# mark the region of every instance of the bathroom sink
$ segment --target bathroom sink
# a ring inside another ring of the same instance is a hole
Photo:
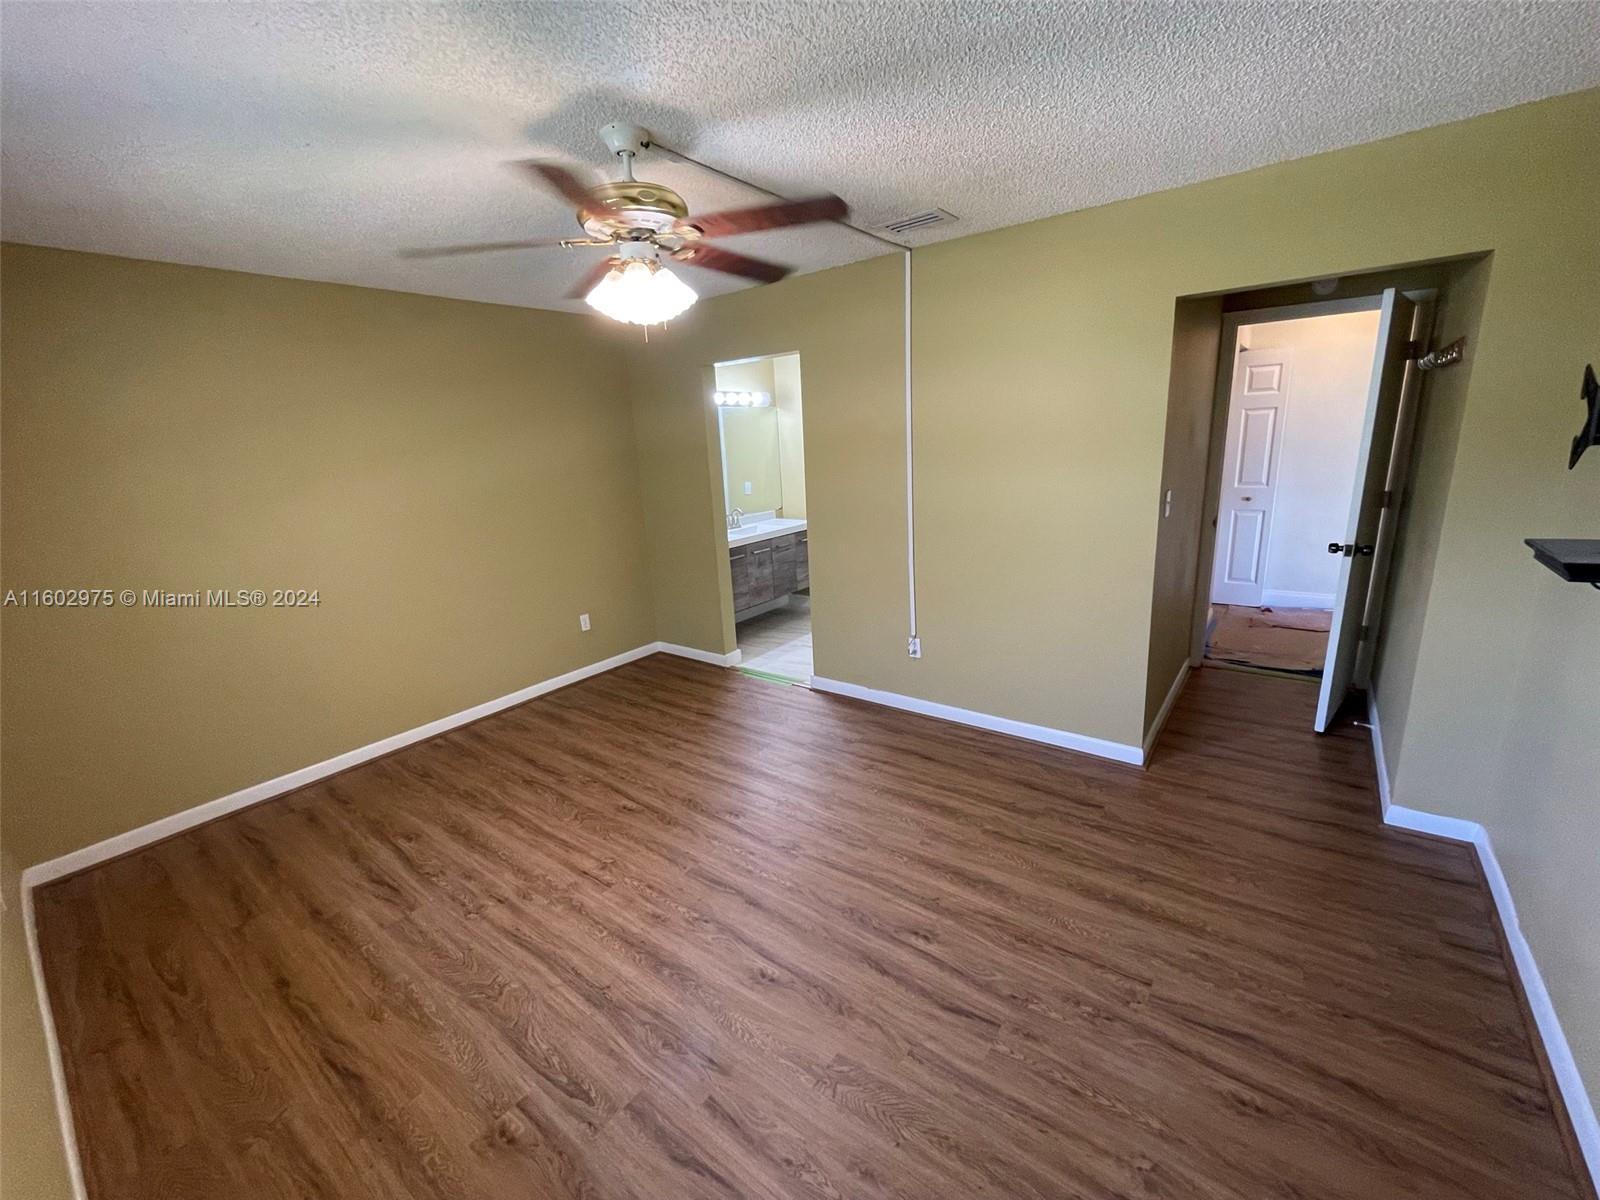
[[[781,519],[756,522],[746,522],[739,527],[728,530],[728,536],[731,546],[793,532],[797,532],[806,528],[804,519]]]

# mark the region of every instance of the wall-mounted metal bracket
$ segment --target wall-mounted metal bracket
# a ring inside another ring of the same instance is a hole
[[[1456,364],[1461,361],[1464,355],[1465,337],[1457,339],[1445,347],[1430,352],[1417,360],[1418,370],[1428,371]]]

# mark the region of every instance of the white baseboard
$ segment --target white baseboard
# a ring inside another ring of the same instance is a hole
[[[692,656],[700,653],[649,643],[344,753],[182,811],[51,860],[26,868],[22,873],[23,888],[36,887],[180,833],[217,818],[298,789],[381,756],[662,650]]]
[[[1468,843],[1474,847],[1493,900],[1534,1021],[1592,1180],[1600,1187],[1600,1125],[1528,940],[1522,931],[1510,889],[1496,857],[1487,830],[1477,822],[1430,813],[1392,804],[1381,749],[1381,736],[1373,693],[1369,690],[1369,702],[1380,792],[1384,802],[1383,820],[1387,825]]]
[[[1302,608],[1332,610],[1336,600],[1335,594],[1314,593],[1295,591],[1263,589],[1260,607]]]
[[[58,1038],[39,953],[33,893],[35,888],[183,832],[226,815],[298,789],[378,757],[658,652],[723,666],[737,665],[741,656],[739,649],[724,655],[670,643],[652,642],[317,763],[191,808],[51,860],[25,868],[21,874],[22,918],[49,1057],[57,1110],[74,1199],[85,1200],[86,1193]]]
[[[1067,749],[1131,765],[1143,765],[1144,754],[1141,747],[1109,741],[1054,728],[1028,723],[813,675],[810,685],[814,690],[831,693]]]
[[[742,651],[737,648],[726,654],[721,654],[672,643],[659,642],[654,644],[654,650],[719,666],[730,667],[739,665],[742,660]]]
[[[58,1037],[43,975],[33,900],[33,888],[241,809],[296,789],[379,756],[660,651],[722,666],[738,664],[740,651],[721,654],[660,642],[647,644],[230,795],[24,870],[21,879],[22,918],[43,1024],[70,1179],[76,1200],[86,1196]],[[1480,824],[1393,805],[1383,761],[1376,705],[1369,692],[1371,722],[1386,824],[1468,842],[1476,849],[1551,1067],[1591,1175],[1600,1181],[1600,1127],[1554,1007],[1517,918],[1514,902],[1485,830]],[[1172,687],[1143,748],[995,716],[816,676],[810,684],[820,690],[1139,766],[1181,691],[1189,673],[1186,665]]]
[[[1481,847],[1487,841],[1485,831],[1478,823],[1462,819],[1439,815],[1391,804],[1383,815],[1384,823],[1399,828],[1472,844]]]
[[[67,1088],[62,1054],[45,981],[38,939],[32,886],[24,878],[21,888],[21,913],[26,943],[46,1045],[58,1122],[62,1138],[70,1185],[74,1200],[88,1200]]]
[[[1391,786],[1383,747],[1378,706],[1375,690],[1370,684],[1367,691],[1367,707],[1373,747],[1378,788],[1382,812],[1386,821],[1392,802]]]
[[[1192,664],[1186,660],[1182,665],[1173,682],[1151,726],[1144,739],[1142,749],[1142,761],[1147,762],[1156,741],[1163,729],[1192,671]]]
[[[23,870],[21,878],[25,890],[78,872],[228,814],[300,788],[386,754],[655,653],[666,653],[723,666],[737,665],[741,652],[724,655],[669,643],[655,642],[646,644],[339,755],[199,805]]]

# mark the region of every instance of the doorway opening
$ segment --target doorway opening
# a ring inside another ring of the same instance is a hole
[[[1297,675],[1320,687],[1313,730],[1326,733],[1344,707],[1368,690],[1409,471],[1440,286],[1451,272],[1419,268],[1440,281],[1411,287],[1383,282],[1330,299],[1268,309],[1224,303],[1207,489],[1207,521],[1202,523],[1193,658],[1197,663]],[[1314,449],[1295,451],[1309,425]],[[1276,574],[1275,565],[1291,566],[1298,574]]]
[[[1226,414],[1202,657],[1209,663],[1320,679],[1324,672],[1342,563],[1327,551],[1330,543],[1340,542],[1355,489],[1382,311],[1382,295],[1236,314],[1224,323]]]
[[[809,685],[813,669],[811,615],[809,530],[807,520],[800,355],[788,354],[718,363],[714,367],[730,583],[741,669],[750,674],[785,683]]]

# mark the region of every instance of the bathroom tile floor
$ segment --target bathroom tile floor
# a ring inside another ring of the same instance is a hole
[[[804,685],[810,681],[813,666],[809,595],[797,594],[790,597],[789,606],[741,622],[737,628],[737,642],[742,654],[741,668],[781,677]]]

